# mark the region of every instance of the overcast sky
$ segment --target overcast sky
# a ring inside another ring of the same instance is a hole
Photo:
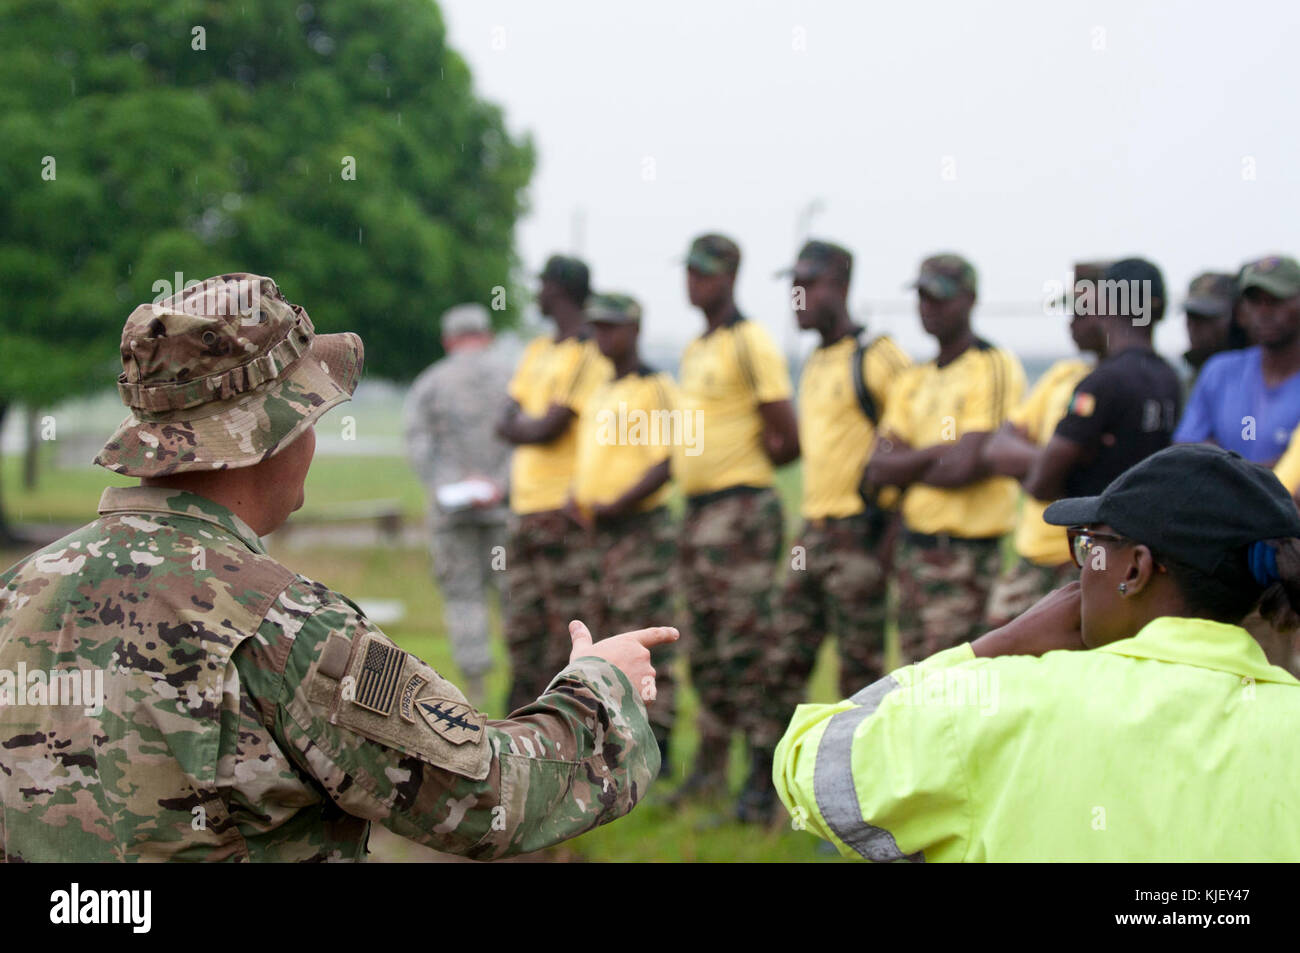
[[[976,331],[1025,355],[1070,351],[1062,321],[1035,314],[1047,280],[1068,281],[1074,259],[1142,254],[1159,264],[1178,304],[1192,275],[1208,267],[1227,270],[1268,251],[1296,252],[1300,201],[1296,91],[1300,15],[1290,3],[960,3],[908,4],[711,0],[620,3],[568,0],[443,0],[452,45],[469,61],[480,93],[502,105],[510,129],[531,134],[539,151],[528,214],[518,229],[518,249],[531,272],[553,251],[578,251],[591,263],[596,288],[631,292],[645,304],[644,338],[679,349],[703,324],[686,301],[681,256],[693,235],[715,229],[737,238],[743,252],[738,291],[740,307],[790,345],[795,341],[786,285],[771,274],[790,262],[803,236],[800,218],[812,206],[811,235],[845,243],[856,255],[851,304],[877,330],[890,330],[916,356],[933,355],[904,286],[922,257],[937,250],[957,250],[973,260],[982,279]],[[1182,311],[1175,309],[1156,341],[1172,357],[1185,347]]]

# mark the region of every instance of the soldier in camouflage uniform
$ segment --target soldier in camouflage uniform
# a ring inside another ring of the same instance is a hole
[[[620,294],[601,294],[588,300],[586,311],[599,350],[613,364],[614,378],[594,391],[580,419],[573,502],[579,519],[589,525],[592,563],[586,591],[587,619],[600,630],[615,631],[627,621],[634,625],[671,622],[675,615],[669,570],[676,558],[676,528],[668,510],[671,447],[685,437],[673,378],[642,363],[637,350],[642,308],[632,297]],[[666,644],[653,652],[652,660],[658,672],[658,699],[650,714],[665,773],[668,769],[668,748],[676,710],[671,665],[674,647]]]
[[[142,477],[141,486],[105,490],[97,519],[0,574],[0,854],[6,861],[263,860],[363,860],[370,822],[435,848],[484,859],[541,848],[618,817],[638,802],[659,764],[641,697],[654,695],[647,646],[675,637],[672,630],[648,630],[592,644],[582,624],[574,624],[572,661],[537,701],[505,721],[489,721],[429,665],[396,647],[349,599],[278,564],[259,542],[303,502],[303,485],[315,446],[314,423],[325,411],[350,398],[361,370],[362,346],[355,334],[316,335],[306,311],[286,301],[270,278],[224,275],[132,312],[123,331],[120,393],[132,412],[95,461],[115,472]],[[76,699],[69,687],[97,679],[103,690]],[[51,670],[61,687],[56,699],[47,693]]]
[[[971,312],[976,299],[977,278],[974,266],[957,254],[939,254],[924,260],[915,283],[922,326],[940,346],[935,360],[906,369],[892,389],[867,470],[867,487],[899,487],[905,490],[900,507],[903,527],[895,558],[899,595],[898,641],[904,662],[913,662],[977,636],[982,629],[987,595],[1001,567],[1001,540],[1014,526],[1018,489],[1013,478],[995,476],[981,455],[984,444],[1020,400],[1026,383],[1023,368],[1015,355],[976,336],[971,326]]]
[[[1240,319],[1241,301],[1238,293],[1236,276],[1227,273],[1205,272],[1195,277],[1190,284],[1184,307],[1189,348],[1183,355],[1184,359],[1193,370],[1193,379],[1208,360],[1222,351],[1241,349],[1251,345]]]
[[[986,624],[990,630],[1003,626],[1033,606],[1048,593],[1079,577],[1062,528],[1047,524],[1042,517],[1048,503],[1026,494],[1020,504],[1013,541],[1016,558],[1005,567],[990,593],[986,609]],[[1024,480],[1041,450],[1050,443],[1060,419],[1068,412],[1076,387],[1091,371],[1092,363],[1076,358],[1065,358],[1054,363],[1036,382],[1029,395],[1008,416],[1008,420],[987,441],[981,453],[993,473]],[[1104,331],[1074,314],[1075,292],[1060,300],[1059,305],[1070,313],[1071,336],[1082,354],[1102,354],[1107,346]],[[1098,260],[1075,262],[1072,289],[1086,289],[1102,279],[1111,262]]]
[[[702,312],[706,330],[684,350],[680,374],[684,421],[696,425],[698,439],[674,447],[673,474],[687,499],[679,541],[681,588],[690,619],[689,642],[691,681],[700,698],[700,744],[693,772],[676,795],[679,801],[726,792],[729,743],[734,730],[744,731],[751,765],[745,792],[769,790],[774,741],[766,736],[763,702],[767,681],[761,662],[775,634],[770,600],[783,538],[782,506],[773,486],[774,468],[798,458],[799,446],[787,362],[769,332],[737,311],[734,288],[740,257],[739,247],[724,235],[708,234],[694,240],[685,261],[690,302]]]
[[[511,463],[505,634],[512,670],[508,707],[519,707],[537,695],[565,656],[568,622],[582,613],[583,587],[592,563],[584,530],[567,508],[576,456],[576,421],[592,391],[611,374],[609,365],[589,338],[583,308],[590,291],[590,273],[579,259],[558,255],[550,257],[540,276],[539,308],[555,323],[555,335],[540,335],[527,346],[509,386],[510,401],[496,432],[515,447]]]
[[[450,310],[442,317],[441,332],[447,356],[422,373],[414,382],[405,405],[405,433],[409,460],[428,492],[433,570],[443,599],[444,623],[470,699],[483,703],[483,679],[492,666],[486,591],[499,575],[491,567],[495,557],[498,570],[504,566],[507,510],[504,504],[511,447],[494,434],[494,425],[505,411],[511,367],[494,345],[487,309],[479,304],[464,304]],[[471,499],[467,493],[470,488],[482,491]],[[450,498],[459,491],[463,499]]]
[[[791,271],[794,310],[800,329],[817,331],[822,341],[805,363],[799,384],[799,435],[804,464],[802,512],[804,523],[795,544],[780,601],[773,650],[764,667],[769,676],[770,734],[777,741],[804,695],[823,637],[836,635],[840,667],[840,694],[845,698],[884,675],[887,580],[894,533],[894,513],[860,494],[860,483],[891,386],[910,361],[886,334],[868,340],[850,316],[847,304],[853,255],[837,244],[815,240],[806,243]],[[751,805],[758,820],[773,812],[775,791]]]

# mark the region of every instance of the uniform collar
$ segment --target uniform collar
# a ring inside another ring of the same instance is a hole
[[[1258,681],[1276,682],[1300,686],[1300,682],[1285,670],[1268,662],[1260,645],[1246,630],[1240,627],[1203,619],[1176,617],[1163,617],[1151,621],[1133,637],[1114,642],[1093,650],[1138,658],[1145,658],[1226,672]]]
[[[714,331],[724,329],[734,329],[746,319],[733,302],[730,310],[727,315],[716,327],[708,328],[700,337],[701,340],[712,336]]]
[[[190,492],[155,486],[137,486],[133,487],[109,487],[104,490],[97,511],[102,516],[126,513],[153,513],[180,516],[211,523],[234,535],[255,553],[266,555],[267,551],[258,536],[249,525],[227,508],[206,498]]]
[[[855,348],[863,342],[863,338],[866,328],[857,324],[853,324],[845,335],[830,344],[818,344],[814,350],[824,352],[832,350],[836,348],[845,346],[846,342],[851,342]]]

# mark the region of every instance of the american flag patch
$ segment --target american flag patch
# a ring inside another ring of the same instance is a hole
[[[364,660],[357,682],[356,693],[353,701],[359,706],[386,716],[390,714],[392,703],[399,685],[406,656],[405,652],[382,641],[377,637],[371,636],[365,649]]]

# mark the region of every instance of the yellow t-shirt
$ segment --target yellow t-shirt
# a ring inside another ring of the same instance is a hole
[[[735,314],[731,321],[690,342],[683,356],[680,372],[683,411],[693,415],[700,439],[695,447],[675,447],[673,461],[674,475],[686,495],[697,495],[739,485],[764,487],[772,484],[773,467],[762,445],[762,422],[758,405],[791,399],[791,385],[786,361],[767,330]]]
[[[570,337],[558,343],[548,336],[540,336],[529,344],[509,385],[509,394],[530,417],[542,417],[553,404],[560,404],[580,415],[594,389],[612,376],[612,367],[593,342]],[[524,514],[559,509],[567,503],[574,470],[577,444],[576,427],[571,425],[551,443],[519,445],[512,454],[510,500],[513,512]]]
[[[580,507],[612,502],[641,480],[647,471],[670,457],[674,445],[683,439],[683,420],[674,382],[669,375],[645,368],[602,384],[593,392],[580,418],[574,496]],[[645,511],[664,504],[671,491],[668,483],[638,504],[637,511]]]
[[[875,436],[875,428],[860,406],[854,385],[852,363],[859,340],[850,336],[813,352],[805,364],[799,381],[798,418],[801,451],[804,463],[802,515],[807,519],[847,517],[862,512],[865,506],[857,489]],[[878,420],[884,415],[891,385],[912,362],[888,336],[880,336],[862,354],[864,380],[876,404]]]
[[[1008,415],[1008,421],[1025,429],[1033,440],[1043,447],[1050,441],[1058,423],[1068,410],[1075,388],[1092,369],[1086,362],[1076,359],[1066,359],[1054,363],[1036,384],[1027,399]],[[1064,528],[1044,523],[1042,515],[1049,504],[1025,494],[1017,523],[1014,542],[1017,554],[1041,566],[1058,566],[1072,561]]]
[[[946,443],[955,443],[967,432],[994,432],[1004,421],[1010,409],[1021,400],[1026,383],[1022,365],[1013,354],[979,340],[943,369],[933,361],[904,371],[891,394],[880,430],[899,436],[915,449]],[[917,483],[906,489],[901,507],[905,526],[913,532],[971,538],[1003,536],[1014,528],[1018,484],[1010,477],[991,477],[960,488],[939,488]]]
[[[1274,466],[1274,473],[1292,495],[1296,494],[1300,489],[1300,426],[1292,434],[1287,448],[1283,455]]]

